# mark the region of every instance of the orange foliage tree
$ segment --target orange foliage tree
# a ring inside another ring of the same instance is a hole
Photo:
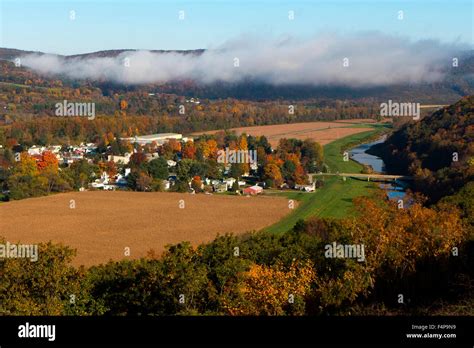
[[[36,163],[39,170],[42,171],[48,169],[57,172],[58,168],[58,161],[56,157],[52,152],[48,151],[44,151],[42,155],[41,154],[41,159]]]

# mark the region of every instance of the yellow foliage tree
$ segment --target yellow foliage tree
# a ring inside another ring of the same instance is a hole
[[[250,267],[249,271],[244,274],[243,281],[239,289],[242,297],[231,304],[227,303],[225,307],[230,315],[283,315],[296,312],[291,308],[297,304],[300,305],[298,314],[304,314],[304,299],[309,293],[311,289],[311,285],[315,282],[316,274],[312,263],[308,261],[299,263],[295,261],[288,269],[280,264],[269,266],[255,264]]]

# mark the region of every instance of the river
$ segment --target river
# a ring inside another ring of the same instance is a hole
[[[383,160],[377,156],[372,155],[367,153],[366,151],[376,144],[382,143],[386,140],[386,136],[383,137],[375,141],[368,143],[362,144],[350,150],[349,152],[351,159],[361,164],[369,165],[373,168],[374,172],[392,174],[386,172],[385,165]],[[388,183],[380,183],[379,186],[386,191],[388,197],[395,200],[402,199],[405,195],[406,184],[398,181]]]

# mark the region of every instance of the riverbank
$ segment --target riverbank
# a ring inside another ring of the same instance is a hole
[[[382,137],[372,142],[362,144],[350,150],[349,153],[352,160],[357,162],[364,166],[372,168],[373,172],[384,174],[398,174],[396,173],[387,172],[384,160],[380,157],[374,154],[371,150],[374,148],[380,148],[386,140],[386,136],[384,134]],[[396,181],[388,183],[380,183],[378,186],[385,191],[389,199],[403,199],[407,185],[399,181]]]
[[[299,219],[306,219],[313,216],[328,218],[344,218],[353,214],[353,198],[360,196],[371,196],[377,191],[377,184],[370,182],[349,178],[344,181],[341,178],[333,176],[323,176],[319,178],[324,181],[324,186],[318,189],[313,193],[307,193],[294,191],[278,192],[277,194],[293,200],[297,200],[299,204],[295,211],[275,224],[265,229],[267,231],[277,233],[281,233],[290,230],[296,223]],[[328,166],[331,172],[339,172],[358,173],[362,170],[363,166],[355,161],[343,161],[343,151],[351,144],[361,144],[381,136],[388,129],[380,127],[371,131],[355,134],[335,141],[324,146],[325,162]]]

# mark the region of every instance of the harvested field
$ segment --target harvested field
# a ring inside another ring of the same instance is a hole
[[[117,260],[124,258],[124,248],[129,246],[132,258],[144,257],[151,248],[160,254],[166,245],[189,241],[194,245],[213,240],[217,234],[231,233],[238,234],[261,229],[274,223],[290,212],[286,199],[279,197],[247,197],[198,194],[118,192],[91,191],[89,192],[74,192],[10,202],[0,204],[0,235],[11,243],[35,243],[51,241],[62,243],[76,249],[78,253],[73,264],[89,266],[106,262],[110,259]],[[184,209],[179,208],[180,200],[184,200]],[[75,201],[75,209],[70,208],[71,200]]]
[[[378,121],[374,119],[366,118],[368,119],[353,119],[341,120],[337,120],[334,122],[339,123],[359,124],[363,123],[370,124],[385,123],[389,123],[393,120],[390,118],[383,118],[379,121]]]
[[[310,138],[324,145],[343,137],[370,130],[372,128],[346,128],[360,122],[349,123],[353,120],[345,120],[345,123],[333,122],[315,122],[299,123],[275,125],[244,127],[236,128],[232,129],[238,134],[244,133],[255,136],[265,135],[272,146],[275,147],[281,138],[294,138],[302,140]],[[219,130],[204,132],[194,134],[213,134],[218,132]]]

